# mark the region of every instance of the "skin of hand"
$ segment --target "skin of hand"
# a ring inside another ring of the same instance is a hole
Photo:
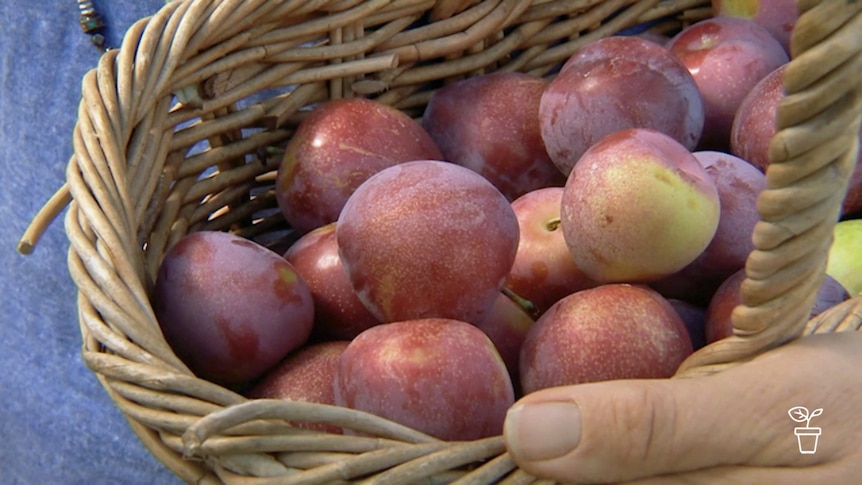
[[[806,484],[819,483],[842,484],[857,483],[862,475],[862,333],[846,332],[803,337],[728,370],[704,377],[657,380],[620,380],[546,389],[526,396],[509,409],[503,434],[513,459],[524,470],[536,476],[566,483],[707,484],[742,484],[761,483]],[[787,411],[796,406],[824,410],[809,423],[822,429],[815,454],[801,454],[794,428],[807,426],[792,420]]]

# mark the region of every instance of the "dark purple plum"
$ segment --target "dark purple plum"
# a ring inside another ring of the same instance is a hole
[[[283,257],[252,241],[229,233],[206,231],[188,234],[171,247],[160,266],[153,297],[154,309],[165,338],[176,354],[197,376],[221,384],[230,385],[246,383],[260,376],[308,339],[313,323],[313,300],[307,285]]]
[[[336,237],[336,223],[332,223],[305,234],[286,251],[284,256],[293,266],[310,288],[314,300],[315,314],[314,334],[327,339],[339,339],[350,340],[366,329],[380,323],[361,302],[355,293],[340,259]]]
[[[583,153],[602,138],[617,131],[634,128],[649,128],[666,134],[690,150],[697,146],[704,124],[704,107],[696,83],[685,65],[660,44],[637,37],[614,36],[591,42],[583,47],[568,60],[558,75],[550,83],[541,97],[539,114],[542,137],[552,161],[567,176]]]
[[[698,149],[728,151],[732,121],[740,103],[757,82],[771,72],[789,61],[789,57],[780,43],[764,28],[752,20],[732,17],[717,17],[698,22],[688,27],[671,39],[666,47],[684,63],[694,77],[703,99],[705,112],[705,123]]]
[[[265,374],[245,395],[253,399],[279,399],[335,405],[333,383],[337,367],[343,353],[349,343],[348,341],[329,341],[306,346],[291,354],[274,368]],[[340,434],[343,430],[339,427],[317,423],[295,422],[291,424],[301,428],[317,430]]]
[[[348,197],[362,182],[381,169],[407,161],[426,159],[443,160],[439,149],[421,125],[402,112],[385,104],[362,98],[330,100],[317,107],[304,119],[291,139],[277,174],[276,189],[277,202],[285,218],[293,228],[303,233],[335,221]]]
[[[706,313],[706,308],[678,299],[667,299],[671,306],[675,309],[682,320],[687,330],[692,343],[693,350],[697,350],[706,345],[705,329]]]
[[[539,102],[547,84],[546,80],[523,73],[509,72],[496,72],[459,81],[444,87],[435,93],[429,101],[421,123],[437,144],[446,160],[469,168],[484,176],[511,201],[531,190],[552,186],[563,186],[565,177],[550,160],[541,137],[539,122]]]

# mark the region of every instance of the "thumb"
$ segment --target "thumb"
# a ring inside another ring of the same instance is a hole
[[[782,404],[759,402],[758,382],[739,383],[740,379],[728,379],[722,375],[687,379],[653,380],[622,380],[547,389],[526,396],[510,409],[505,422],[504,435],[511,455],[521,468],[537,476],[562,482],[595,483],[617,482],[722,465],[751,464],[764,460],[771,462],[784,460],[792,444],[788,442],[787,407],[781,408]]]

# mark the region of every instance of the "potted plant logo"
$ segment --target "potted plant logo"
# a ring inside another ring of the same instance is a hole
[[[805,422],[806,427],[796,427],[793,432],[797,437],[800,454],[812,454],[816,453],[817,446],[819,437],[821,433],[821,428],[817,427],[810,427],[810,423],[811,419],[822,414],[822,408],[816,409],[810,412],[806,407],[800,406],[796,406],[787,411],[792,420],[799,423]]]

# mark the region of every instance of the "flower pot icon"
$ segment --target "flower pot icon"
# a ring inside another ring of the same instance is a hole
[[[808,409],[802,406],[792,407],[788,412],[789,416],[796,422],[800,423],[805,422],[806,426],[793,428],[797,439],[800,454],[812,454],[816,453],[819,437],[821,433],[821,428],[817,427],[810,427],[810,423],[811,419],[822,414],[823,410],[819,408],[809,412]]]

